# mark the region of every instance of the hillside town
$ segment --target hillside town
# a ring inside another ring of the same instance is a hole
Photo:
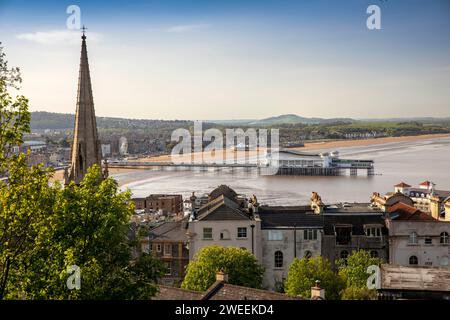
[[[271,291],[280,291],[287,277],[290,265],[295,258],[322,256],[328,259],[333,267],[338,260],[347,258],[353,251],[366,250],[374,257],[383,259],[386,277],[395,272],[428,273],[445,279],[450,272],[450,191],[436,190],[433,183],[426,181],[414,188],[403,182],[396,185],[393,192],[384,195],[374,192],[368,203],[347,203],[325,204],[317,193],[313,191],[310,203],[303,206],[274,206],[259,204],[256,195],[249,196],[237,194],[230,186],[221,185],[206,195],[199,197],[194,194],[182,204],[181,195],[150,195],[146,198],[133,199],[136,205],[136,215],[133,220],[138,226],[153,225],[141,240],[139,251],[149,253],[164,262],[168,271],[161,281],[164,288],[159,298],[163,298],[165,293],[181,292],[177,287],[182,281],[188,264],[202,248],[213,244],[227,247],[231,246],[245,249],[252,253],[265,268],[263,287]],[[441,298],[449,299],[450,287],[442,291],[438,285],[435,289],[421,280],[404,278],[404,283],[386,284],[378,289],[379,296],[392,299],[414,297],[419,292],[425,297],[441,294]]]
[[[37,112],[33,125],[25,96],[11,98],[8,89],[21,80],[18,69],[9,69],[0,46],[0,73],[0,99],[1,126],[0,139],[0,300],[142,300],[148,303],[165,300],[196,301],[231,300],[285,300],[296,303],[301,300],[450,300],[450,192],[446,179],[448,160],[440,155],[441,146],[450,146],[450,122],[449,118],[400,121],[306,118],[290,114],[258,120],[205,122],[206,134],[196,132],[188,120],[130,120],[123,118],[96,118],[87,45],[87,27],[81,29],[81,46],[75,115],[58,115]],[[243,129],[226,127],[236,122],[246,129],[263,128],[265,136],[255,136],[256,148],[251,150],[248,134],[242,141],[232,133]],[[174,315],[191,315],[183,303],[169,311]],[[177,147],[186,152],[181,162],[171,161]],[[230,159],[213,161],[207,156],[211,156],[231,154]],[[186,141],[176,141],[177,132],[185,133]],[[437,134],[415,140],[410,138],[418,134]],[[414,158],[415,166],[404,160]],[[369,144],[357,144],[363,140],[371,140]],[[251,154],[251,161],[240,158]],[[381,140],[401,136],[405,139]],[[273,308],[261,303],[258,308]],[[217,142],[217,148],[208,148]],[[429,160],[431,154],[439,156]]]

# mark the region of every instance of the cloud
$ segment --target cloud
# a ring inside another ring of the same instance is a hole
[[[187,24],[185,25],[177,25],[169,27],[165,29],[166,32],[175,33],[186,33],[203,29],[207,28],[210,25],[204,24]]]
[[[80,31],[62,30],[55,30],[51,31],[42,31],[27,33],[20,34],[16,35],[16,39],[34,42],[39,44],[50,45],[67,45],[78,44],[80,41]],[[100,39],[101,35],[93,32],[88,32],[87,36],[90,41],[96,41]]]

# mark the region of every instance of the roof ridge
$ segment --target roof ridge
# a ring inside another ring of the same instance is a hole
[[[166,285],[158,284],[158,287],[161,287],[171,289],[187,292],[202,295],[202,293],[201,291],[197,291],[189,289],[181,288],[182,287],[177,287]]]
[[[216,280],[203,294],[200,300],[208,300],[218,292],[225,284],[225,282],[223,281],[218,281]]]

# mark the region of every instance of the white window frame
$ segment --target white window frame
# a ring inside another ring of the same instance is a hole
[[[204,229],[203,227],[203,240],[213,240],[213,228],[209,227],[205,227]],[[211,237],[205,237],[205,233],[206,235],[205,231],[207,230],[209,231],[210,229]]]
[[[164,244],[164,256],[171,256],[172,254],[172,245],[170,244]]]
[[[449,233],[445,231],[440,233],[440,244],[443,245],[448,245],[450,244],[450,240]]]
[[[304,232],[304,240],[310,241],[317,240],[317,229],[305,229]]]
[[[284,264],[284,255],[282,251],[280,250],[278,250],[274,252],[274,268],[279,269],[283,268]],[[281,255],[281,265],[277,265],[277,262],[280,262],[279,259]]]
[[[367,237],[374,238],[379,238],[382,236],[382,232],[381,227],[375,226],[367,226],[365,229],[365,234]]]
[[[418,243],[418,236],[417,232],[414,231],[409,234],[408,244],[411,245],[417,245]]]
[[[237,239],[246,239],[248,235],[248,232],[247,227],[238,227],[237,230]],[[244,229],[245,231],[245,236],[240,235],[240,234]]]

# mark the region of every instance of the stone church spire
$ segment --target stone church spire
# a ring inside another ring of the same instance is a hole
[[[101,166],[101,150],[98,136],[93,99],[87,51],[85,29],[83,26],[81,54],[79,73],[76,110],[73,139],[71,154],[71,164],[65,178],[66,185],[71,181],[79,184],[90,167],[95,164]]]

